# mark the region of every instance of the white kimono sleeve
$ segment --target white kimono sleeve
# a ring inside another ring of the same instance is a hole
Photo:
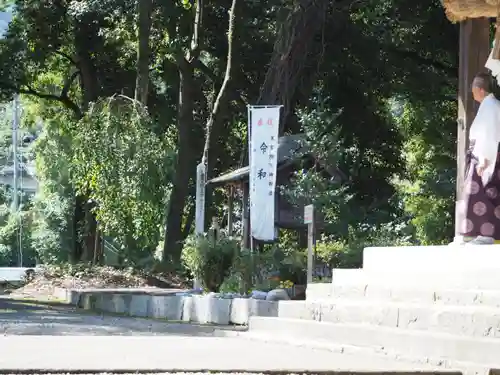
[[[492,178],[497,158],[500,130],[499,116],[500,112],[500,103],[492,96],[488,96],[481,104],[471,127],[470,139],[475,141],[473,153],[479,160],[482,165],[486,159],[490,163],[485,170],[482,177],[483,186],[485,186]]]

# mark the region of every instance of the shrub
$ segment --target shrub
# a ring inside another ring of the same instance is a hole
[[[347,239],[335,239],[324,235],[316,245],[316,254],[319,259],[334,268],[357,268],[362,266],[362,257],[363,251],[366,247],[375,246],[405,246],[412,245],[410,236],[406,235],[407,227],[391,223],[386,223],[377,227],[369,228],[350,228]]]
[[[190,236],[186,242],[182,252],[182,261],[193,277],[198,278],[206,289],[213,292],[218,291],[224,280],[229,274],[234,260],[239,248],[239,243],[235,240],[229,237],[222,235],[216,241],[204,235]]]
[[[227,290],[235,291],[237,289],[242,293],[246,293],[253,289],[265,291],[271,290],[279,287],[281,281],[287,280],[295,284],[301,284],[305,283],[306,277],[306,255],[305,251],[296,249],[288,251],[280,249],[276,247],[272,247],[262,252],[255,251],[253,254],[249,249],[243,249],[235,256],[231,271],[231,276],[226,279],[224,285]],[[241,281],[236,289],[236,280]]]

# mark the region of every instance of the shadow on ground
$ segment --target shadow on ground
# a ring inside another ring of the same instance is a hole
[[[83,312],[75,308],[62,303],[52,302],[25,301],[15,300],[4,297],[0,299],[0,334],[9,335],[75,335],[98,336],[121,335],[164,335],[187,336],[214,336],[218,330],[217,327],[168,322],[157,320],[108,315],[103,315],[95,313]]]

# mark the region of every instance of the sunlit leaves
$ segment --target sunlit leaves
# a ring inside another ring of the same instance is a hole
[[[411,222],[415,229],[417,239],[423,244],[433,244],[449,241],[453,233],[455,199],[454,198],[456,178],[455,145],[455,107],[454,103],[438,101],[432,103],[432,110],[422,103],[417,102],[413,103],[404,102],[403,111],[398,118],[398,123],[406,137],[404,148],[404,156],[406,161],[407,171],[405,178],[397,182],[398,189],[405,209],[411,216]]]
[[[159,227],[164,221],[164,209],[168,195],[174,157],[174,149],[168,141],[152,132],[153,125],[149,116],[145,109],[131,99],[119,96],[102,100],[93,106],[80,122],[72,134],[73,156],[71,162],[72,177],[81,195],[87,196],[96,203],[95,213],[104,232],[115,237],[123,243],[132,246],[139,250],[154,249],[158,243],[160,231]]]

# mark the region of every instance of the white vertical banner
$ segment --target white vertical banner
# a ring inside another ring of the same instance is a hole
[[[197,165],[196,174],[196,203],[195,226],[195,230],[196,234],[204,234],[205,205],[205,199],[206,177],[206,167],[203,162]]]
[[[259,107],[249,106],[249,148],[250,172],[249,176],[250,198],[250,218],[251,236],[256,239],[262,241],[273,241],[275,238],[275,198],[277,163],[278,161],[278,142],[280,110],[281,106]]]

